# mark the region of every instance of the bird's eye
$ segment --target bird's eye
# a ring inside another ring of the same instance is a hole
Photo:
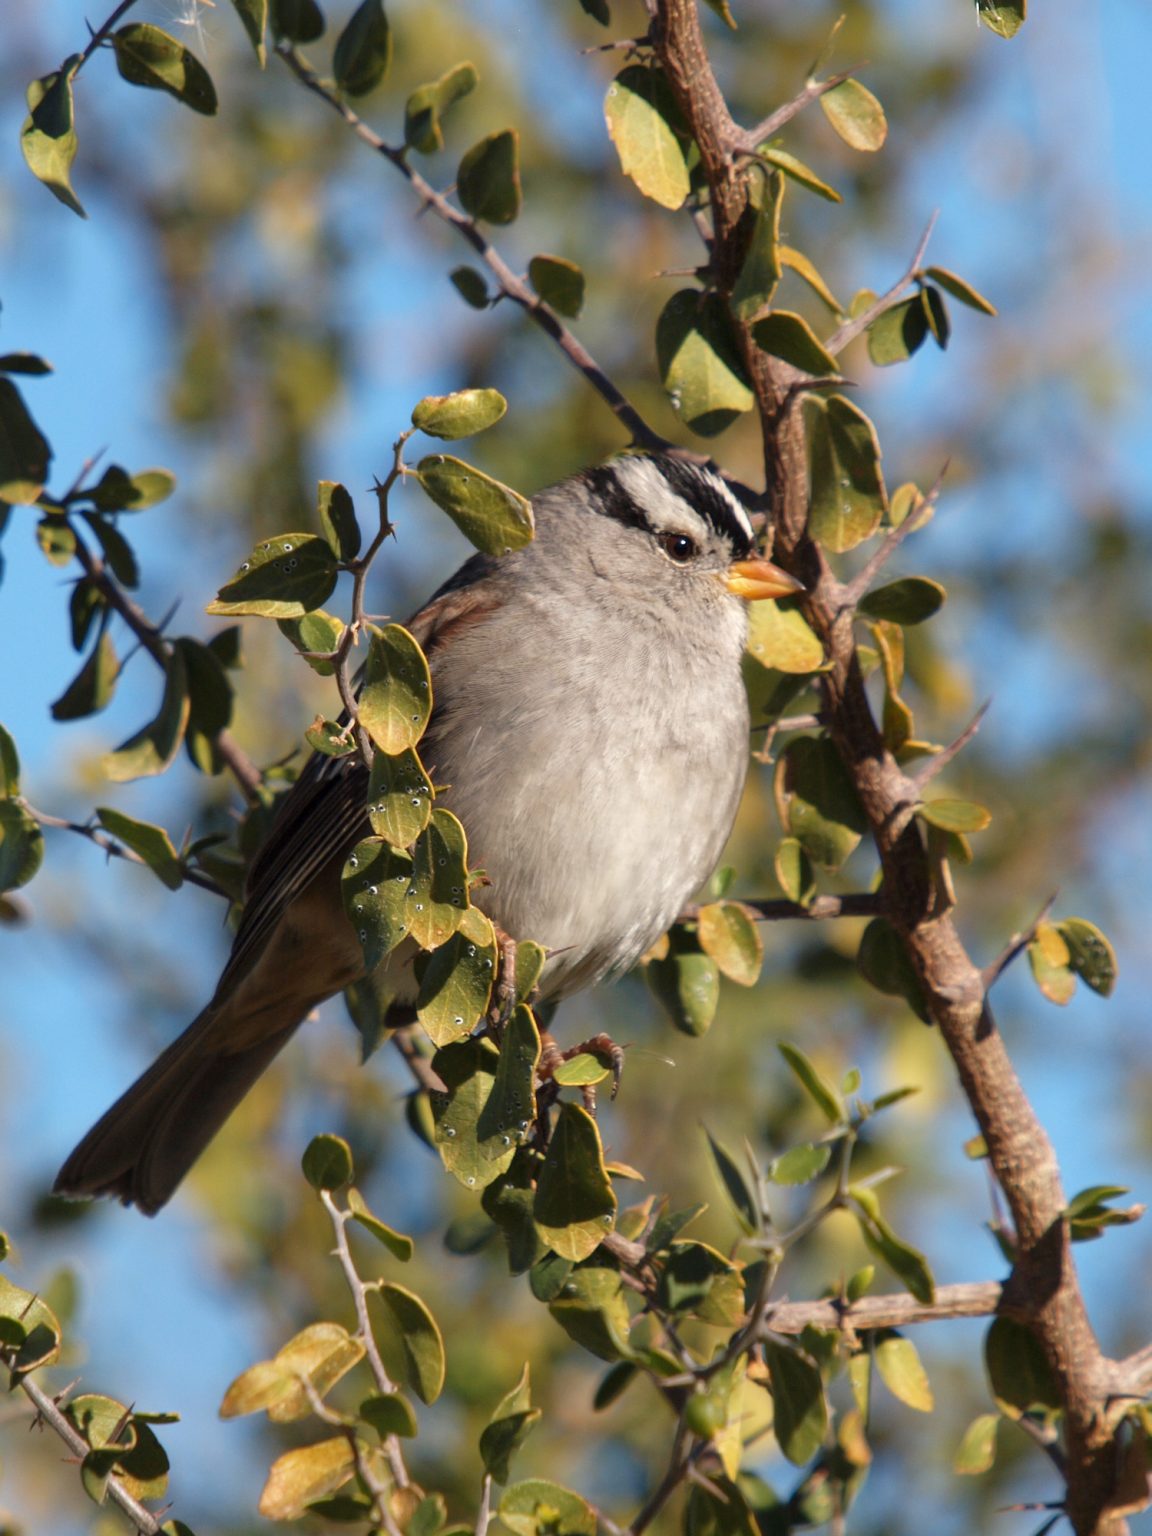
[[[688,534],[664,533],[658,536],[658,542],[663,550],[674,563],[683,565],[692,560],[698,553],[697,543]]]

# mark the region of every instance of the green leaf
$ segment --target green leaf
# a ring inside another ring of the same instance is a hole
[[[307,1181],[317,1191],[338,1189],[352,1181],[354,1170],[351,1152],[348,1143],[341,1137],[328,1133],[315,1136],[307,1147],[302,1160],[302,1170]]]
[[[607,0],[579,0],[582,9],[585,13],[604,26],[608,26],[611,20],[610,11]]]
[[[517,1144],[523,1141],[527,1129],[536,1119],[535,1080],[541,1052],[541,1042],[533,1014],[529,1008],[522,1004],[516,1006],[504,1029],[500,1043],[499,1058],[491,1091],[477,1119],[476,1131],[481,1147],[487,1141],[505,1147],[511,1142]]]
[[[337,482],[323,480],[318,483],[318,517],[324,536],[337,559],[346,562],[354,560],[360,552],[362,537],[351,496],[343,485]]]
[[[819,97],[820,105],[829,123],[841,139],[852,148],[864,152],[875,152],[883,146],[887,135],[887,122],[883,108],[878,99],[856,79],[848,78]]]
[[[318,716],[304,733],[305,739],[313,750],[323,755],[335,758],[350,756],[356,749],[355,740],[344,725]]]
[[[267,55],[264,39],[268,21],[269,0],[232,0],[233,5],[256,54],[261,69],[265,68]]]
[[[763,946],[758,929],[745,910],[736,902],[716,902],[702,906],[697,916],[697,933],[701,949],[715,961],[721,972],[731,980],[742,986],[754,986],[759,977],[763,961]]]
[[[417,642],[402,625],[391,624],[382,629],[368,625],[369,648],[358,704],[359,721],[379,749],[390,756],[395,756],[415,747],[427,724],[432,708],[431,680],[427,661]]]
[[[322,609],[316,609],[297,619],[282,619],[277,621],[278,628],[300,653],[310,669],[320,676],[333,676],[336,664],[324,658],[335,651],[343,635],[345,625],[342,620]]]
[[[742,1228],[749,1237],[759,1232],[761,1224],[761,1214],[758,1201],[739,1164],[721,1143],[715,1139],[705,1126],[704,1131],[713,1163]]]
[[[0,377],[0,501],[18,505],[34,504],[44,488],[53,455],[51,447],[28,411],[19,389],[8,377]],[[51,520],[66,527],[59,518]]]
[[[875,533],[888,504],[880,463],[881,451],[875,429],[869,418],[843,396],[834,395],[825,400],[809,399],[804,403],[808,435],[808,460],[810,491],[809,533],[832,553],[845,553]]]
[[[596,1123],[583,1108],[566,1101],[561,1105],[538,1179],[534,1204],[534,1218],[539,1234],[554,1252],[577,1263],[589,1257],[613,1227],[617,1201],[603,1161],[603,1151]]]
[[[465,301],[470,307],[480,310],[485,309],[490,304],[486,281],[482,274],[474,268],[465,265],[455,268],[450,275],[450,280]]]
[[[604,106],[608,132],[618,154],[622,171],[634,182],[642,194],[671,211],[681,207],[691,187],[683,142],[685,132],[673,94],[663,74],[657,69],[634,63],[624,68],[608,88]]]
[[[706,1033],[714,1018],[719,999],[719,971],[715,962],[700,949],[694,937],[675,929],[669,936],[668,953],[647,963],[647,979],[649,987],[665,1008],[675,1028],[693,1038]]]
[[[284,1521],[301,1519],[309,1505],[342,1487],[354,1477],[356,1470],[356,1453],[348,1438],[342,1433],[324,1441],[285,1452],[273,1463],[259,1499],[258,1511],[265,1518]]]
[[[943,297],[938,289],[930,285],[926,285],[920,291],[920,301],[928,328],[941,350],[945,349],[951,334],[951,323]]]
[[[508,403],[499,391],[489,388],[476,388],[458,391],[448,395],[424,397],[413,410],[411,419],[414,427],[432,436],[443,439],[459,439],[480,433],[500,420],[506,413]]]
[[[347,95],[357,97],[370,93],[385,76],[391,60],[392,42],[390,28],[381,0],[362,0],[338,38],[334,51],[333,68],[338,89]]]
[[[944,831],[966,835],[983,831],[990,823],[992,818],[990,810],[980,804],[952,798],[939,798],[923,802],[917,808],[917,815],[926,822]]]
[[[737,348],[730,317],[720,296],[690,288],[680,290],[669,299],[657,321],[656,342],[658,367],[672,407],[693,431],[705,437],[718,435],[741,414],[752,409],[754,398]]]
[[[1071,1000],[1075,990],[1075,974],[1070,966],[1071,954],[1066,941],[1057,927],[1047,923],[1039,923],[1028,947],[1028,957],[1034,980],[1044,996],[1061,1007]]]
[[[980,1414],[968,1425],[953,1459],[953,1471],[958,1475],[980,1475],[990,1470],[995,1461],[997,1431],[1002,1418],[999,1413]]]
[[[43,859],[43,835],[40,827],[19,803],[10,799],[0,800],[0,892],[16,889],[28,883],[38,871]],[[0,1307],[0,1318],[5,1315]],[[0,1303],[4,1297],[0,1291]]]
[[[515,491],[460,460],[446,455],[432,455],[420,460],[416,473],[425,492],[452,520],[464,535],[483,553],[498,555],[523,547],[531,541],[534,529],[531,503]]]
[[[780,842],[774,858],[774,870],[779,884],[786,897],[800,905],[808,905],[814,898],[817,892],[815,877],[810,858],[797,838],[789,837]]]
[[[896,1398],[916,1411],[930,1413],[934,1410],[934,1398],[929,1380],[913,1342],[893,1330],[879,1330],[873,1337],[875,1363],[881,1378]]]
[[[1061,921],[1056,927],[1067,945],[1070,966],[1092,990],[1105,997],[1111,996],[1117,974],[1117,963],[1115,953],[1109,941],[1098,927],[1084,919],[1073,917]]]
[[[444,146],[442,118],[456,102],[472,92],[478,82],[477,72],[471,62],[464,62],[453,67],[436,81],[419,86],[408,98],[405,109],[405,144],[421,153],[429,154],[442,150]]]
[[[30,83],[25,94],[30,113],[21,130],[21,147],[26,162],[33,173],[59,201],[83,218],[88,217],[71,186],[70,171],[77,149],[72,84],[78,57],[73,55],[60,71],[51,73]],[[9,499],[0,484],[0,496]]]
[[[531,1408],[530,1396],[529,1365],[525,1363],[521,1377],[517,1385],[502,1401],[481,1434],[479,1449],[486,1470],[497,1483],[506,1484],[510,1476],[510,1461],[540,1418],[541,1410]]]
[[[345,910],[357,934],[364,952],[365,968],[370,972],[401,942],[407,930],[408,891],[413,873],[413,861],[378,838],[368,838],[357,844],[346,862],[342,875],[342,897]]]
[[[75,556],[77,545],[76,535],[68,522],[62,517],[55,515],[46,515],[39,520],[36,526],[36,537],[38,545],[47,560],[54,566],[61,567],[68,565]]]
[[[922,623],[939,611],[946,599],[946,589],[939,583],[928,578],[912,576],[898,579],[866,594],[858,604],[858,612],[865,616],[906,626]]]
[[[503,130],[487,136],[467,151],[460,163],[457,174],[457,193],[464,208],[473,218],[501,225],[509,224],[518,217],[521,207],[521,192],[518,159],[518,136],[515,130]]]
[[[103,709],[111,699],[120,668],[112,640],[105,629],[79,672],[60,696],[50,706],[52,717],[58,721],[68,721],[86,717]]]
[[[309,43],[317,40],[325,31],[325,18],[316,0],[271,0],[270,20],[273,36],[297,43]]]
[[[361,1403],[358,1412],[358,1417],[376,1431],[384,1441],[391,1434],[409,1438],[416,1436],[418,1428],[414,1412],[407,1400],[399,1393],[373,1394]]]
[[[448,811],[438,808],[433,810],[428,826],[415,843],[406,913],[410,934],[423,948],[433,949],[446,941],[460,926],[468,906],[467,842],[464,830],[457,818]]]
[[[850,1186],[848,1193],[855,1207],[855,1212],[864,1240],[870,1251],[885,1262],[902,1281],[914,1298],[926,1305],[933,1304],[935,1293],[933,1276],[925,1258],[920,1252],[898,1237],[882,1216],[877,1198],[873,1190],[862,1186]]]
[[[498,1512],[500,1518],[516,1536],[596,1536],[597,1524],[596,1514],[590,1505],[578,1495],[554,1483],[541,1479],[530,1479],[511,1484],[505,1491],[500,1501]]]
[[[521,1126],[481,1139],[478,1132],[479,1120],[494,1086],[499,1055],[490,1042],[474,1039],[453,1042],[437,1051],[432,1064],[447,1091],[429,1095],[435,1126],[435,1143],[445,1167],[461,1183],[471,1189],[484,1189],[508,1169],[517,1151],[522,1134]]]
[[[183,882],[183,870],[181,861],[165,829],[159,826],[136,820],[113,808],[101,807],[95,812],[99,822],[104,829],[139,856],[169,890],[179,889]]]
[[[15,1285],[0,1273],[0,1344],[17,1350],[12,1363],[15,1375],[22,1375],[33,1369],[52,1364],[58,1358],[61,1333],[60,1323],[50,1306],[38,1296]],[[0,803],[0,839],[4,836],[5,810],[16,808]],[[0,868],[3,863],[3,842],[0,842]],[[0,889],[4,883],[0,877]]]
[[[515,994],[517,1002],[530,1003],[537,989],[547,958],[547,952],[542,946],[529,940],[522,940],[516,947],[514,971],[515,971]]]
[[[794,156],[772,145],[761,145],[757,152],[760,157],[781,171],[790,179],[828,201],[838,203],[842,201],[841,195],[832,187],[826,183],[806,165]]]
[[[790,742],[780,758],[779,781],[786,808],[787,832],[798,840],[813,862],[829,870],[837,870],[856,848],[868,824],[851,779],[829,737],[800,737]]]
[[[885,918],[875,918],[869,923],[862,936],[857,956],[857,967],[866,981],[883,994],[903,998],[922,1022],[928,1023],[932,1020],[925,1001],[922,984],[902,942],[892,925]]]
[[[397,848],[409,847],[425,828],[431,816],[433,799],[432,785],[414,748],[392,755],[380,751],[374,757],[369,786],[368,812],[373,831]]]
[[[13,736],[0,724],[0,799],[14,798],[20,794],[20,784],[19,780],[20,768],[18,751]]]
[[[887,308],[867,327],[867,342],[869,357],[875,366],[888,366],[905,361],[918,350],[928,335],[927,315],[918,295]]]
[[[112,34],[112,41],[119,73],[130,84],[165,91],[201,115],[215,115],[218,105],[216,91],[210,76],[198,59],[177,40],[158,27],[148,23],[131,23]]]
[[[775,600],[762,600],[748,604],[748,651],[762,667],[794,675],[804,675],[820,669],[825,665],[824,645],[811,629],[796,605],[783,606]]]
[[[1027,0],[976,0],[978,19],[988,30],[1005,39],[1013,38],[1023,25],[1026,18]]]
[[[592,1404],[594,1412],[602,1412],[619,1398],[639,1373],[636,1365],[630,1361],[622,1360],[612,1365],[602,1378],[594,1395]]]
[[[262,542],[206,608],[208,614],[224,616],[254,615],[279,619],[298,618],[322,606],[335,587],[337,574],[336,558],[326,539],[314,534],[288,532]]]
[[[190,712],[190,704],[184,655],[175,647],[167,662],[164,691],[157,715],[153,720],[111,753],[104,756],[101,765],[105,776],[116,783],[163,773],[171,763],[182,743]]]
[[[423,1301],[409,1290],[393,1283],[385,1283],[369,1293],[369,1310],[378,1320],[373,1325],[373,1334],[390,1378],[413,1391],[426,1404],[431,1405],[439,1396],[444,1383],[445,1359],[443,1340],[437,1324]]]
[[[777,1042],[778,1050],[804,1089],[831,1124],[838,1125],[847,1122],[847,1111],[841,1095],[800,1048],[788,1042]]]
[[[442,1046],[471,1032],[488,1008],[494,973],[495,945],[478,945],[458,931],[433,951],[420,974],[419,991],[416,1004],[418,1018],[435,1045]]]
[[[770,173],[765,180],[743,263],[731,296],[731,310],[739,320],[746,322],[754,318],[770,302],[781,275],[779,239],[780,212],[783,199],[783,178],[781,174]]]
[[[993,1320],[985,1339],[985,1362],[993,1395],[1003,1413],[1010,1418],[1017,1419],[1030,1410],[1057,1410],[1064,1407],[1058,1383],[1038,1339],[1025,1325],[1005,1316],[999,1316]]]
[[[806,373],[817,376],[837,373],[838,366],[835,359],[823,347],[807,323],[800,315],[782,310],[775,310],[752,326],[752,338],[762,351],[779,358]]]
[[[102,517],[85,513],[83,517],[85,522],[96,538],[105,564],[119,583],[126,588],[133,589],[139,584],[139,570],[135,555],[129,543],[115,526]]]
[[[378,1218],[370,1209],[357,1188],[351,1188],[348,1192],[347,1201],[353,1220],[386,1248],[399,1262],[406,1263],[411,1260],[414,1250],[412,1238],[398,1232]]]
[[[693,1315],[703,1321],[719,1326],[730,1327],[739,1322],[745,1311],[744,1287],[740,1270],[718,1251],[703,1242],[678,1241],[671,1244],[658,1281],[657,1298],[659,1306],[668,1310]]]
[[[781,1450],[787,1459],[795,1465],[803,1465],[817,1453],[825,1438],[828,1422],[827,1408],[820,1371],[810,1357],[792,1346],[768,1337],[764,1344],[765,1359],[769,1372],[774,1409],[773,1429]]]
[[[609,1076],[610,1070],[599,1058],[587,1052],[579,1052],[575,1055],[561,1062],[552,1072],[552,1080],[560,1086],[573,1087],[593,1086],[603,1081]]]
[[[998,312],[995,306],[966,281],[948,269],[933,265],[924,270],[924,276],[929,277],[953,298],[973,309],[990,316],[996,316]]]
[[[540,298],[559,314],[571,318],[579,316],[583,307],[586,286],[584,273],[577,264],[561,257],[540,254],[531,258],[528,268],[529,280]]]
[[[769,1176],[775,1183],[786,1186],[796,1186],[811,1182],[825,1170],[831,1157],[831,1147],[827,1144],[806,1143],[793,1147],[774,1160],[769,1167]]]

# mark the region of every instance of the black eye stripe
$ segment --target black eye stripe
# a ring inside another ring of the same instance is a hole
[[[626,526],[651,531],[651,524],[642,507],[626,489],[611,466],[598,466],[585,471],[585,479],[597,500],[598,509],[601,513]]]
[[[746,526],[713,475],[684,460],[662,454],[652,454],[648,458],[673,490],[719,533],[730,541],[737,556],[745,556],[751,553],[752,543]]]

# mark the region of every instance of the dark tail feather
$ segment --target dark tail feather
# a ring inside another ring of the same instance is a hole
[[[156,1213],[167,1201],[213,1137],[298,1027],[297,1021],[242,1050],[226,1051],[213,1042],[220,1040],[219,1008],[208,1008],[174,1041],[92,1128],[66,1160],[55,1181],[54,1192],[72,1196],[112,1195],[150,1215]]]

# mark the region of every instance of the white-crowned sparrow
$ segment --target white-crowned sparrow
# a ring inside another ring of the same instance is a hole
[[[746,637],[745,600],[793,593],[799,584],[755,553],[748,513],[718,475],[670,455],[630,453],[568,479],[533,498],[537,534],[528,547],[500,558],[472,557],[409,623],[430,661],[435,705],[420,755],[469,835],[470,860],[490,877],[474,899],[507,934],[539,941],[551,952],[542,982],[543,996],[556,998],[630,966],[647,950],[715,866],[733,822],[746,771],[748,714],[740,663]],[[210,1004],[90,1131],[64,1164],[55,1189],[72,1195],[113,1194],[151,1214],[166,1202],[199,1154],[312,1008],[364,973],[360,944],[340,904],[340,871],[353,845],[366,834],[367,772],[358,759],[313,757],[289,793],[250,874],[248,899],[231,954]],[[408,950],[403,945],[389,959],[402,994]]]

